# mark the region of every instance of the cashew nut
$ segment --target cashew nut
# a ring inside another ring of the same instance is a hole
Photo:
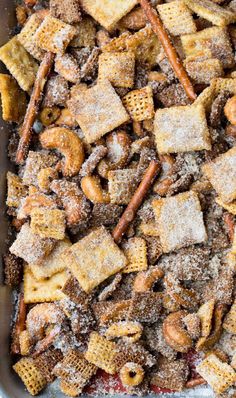
[[[235,95],[229,99],[228,100],[224,108],[224,112],[226,117],[231,124],[235,126],[236,124],[236,95]]]
[[[121,322],[114,323],[108,328],[105,334],[109,338],[123,337],[123,340],[129,343],[133,343],[138,341],[140,338],[142,334],[143,328],[141,324],[137,322],[127,321],[119,321]]]
[[[53,128],[47,129],[41,134],[40,139],[41,144],[43,148],[50,149],[56,149],[62,153],[65,158],[62,171],[64,176],[69,177],[76,175],[79,171],[82,164],[84,160],[84,151],[83,144],[81,140],[75,132],[66,128],[60,127],[55,127]]]
[[[184,353],[188,351],[192,346],[192,340],[188,333],[184,328],[183,319],[187,314],[187,312],[183,310],[173,313],[169,314],[166,318],[163,323],[163,335],[168,345],[176,351]]]
[[[143,292],[150,291],[157,280],[163,278],[164,274],[163,270],[159,268],[155,267],[151,267],[148,271],[145,271],[139,272],[134,281],[133,287],[133,291],[136,292]]]
[[[39,185],[40,190],[46,193],[49,193],[50,191],[50,185],[53,180],[58,178],[58,172],[54,168],[50,167],[42,169],[41,169],[38,174],[37,177],[38,187]]]
[[[160,179],[154,184],[153,191],[159,195],[161,196],[165,196],[168,191],[169,187],[172,185],[173,181],[172,177],[173,175],[173,167],[175,163],[175,161],[172,156],[167,154],[168,155],[160,155],[159,158],[161,162],[162,166],[162,173]]]
[[[110,202],[110,198],[109,194],[105,191],[102,188],[100,180],[98,176],[86,176],[81,179],[81,187],[86,197],[93,203],[108,203]]]

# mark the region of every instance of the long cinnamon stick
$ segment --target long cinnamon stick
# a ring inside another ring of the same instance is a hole
[[[32,132],[32,128],[37,115],[40,102],[42,98],[42,93],[49,73],[52,67],[54,60],[55,56],[56,55],[50,52],[47,52],[44,57],[39,67],[30,100],[28,105],[23,124],[21,133],[21,137],[17,151],[16,158],[16,162],[19,164],[23,163],[27,154],[29,145],[31,138]]]
[[[196,99],[196,95],[192,84],[173,45],[172,44],[167,32],[166,31],[161,20],[158,15],[149,2],[149,0],[140,0],[140,4],[144,11],[148,20],[150,21],[153,30],[158,37],[162,45],[170,63],[175,73],[183,87],[186,93],[190,100],[194,101]]]
[[[156,175],[161,168],[160,163],[154,160],[152,160],[140,184],[123,214],[120,219],[112,234],[115,241],[118,243],[127,229],[130,223],[134,220],[136,213],[149,189],[151,186]]]
[[[20,352],[19,337],[21,332],[25,330],[26,312],[26,305],[24,301],[24,294],[22,293],[20,293],[18,311],[18,313],[16,321],[13,332],[13,340],[11,346],[11,352],[14,354],[19,354]]]

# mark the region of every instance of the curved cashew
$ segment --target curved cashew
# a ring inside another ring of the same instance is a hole
[[[124,386],[136,386],[140,384],[143,380],[144,376],[144,371],[141,365],[138,364],[133,362],[128,362],[121,368],[120,373],[120,377],[121,381]]]
[[[235,126],[236,124],[236,95],[235,95],[229,99],[228,100],[224,108],[224,112],[226,117],[231,124]]]
[[[137,322],[127,321],[121,321],[111,325],[107,330],[105,334],[108,338],[124,337],[123,338],[123,340],[129,343],[133,343],[138,341],[140,338],[142,334],[143,328],[141,324]]]
[[[145,271],[139,272],[134,281],[133,287],[133,291],[136,292],[143,292],[150,291],[157,280],[163,278],[164,274],[163,270],[159,268],[153,267],[152,267],[147,271]]]
[[[83,191],[85,196],[93,203],[108,203],[110,202],[110,198],[108,193],[103,190],[100,180],[98,176],[86,176],[81,179],[81,187]]]
[[[50,191],[50,185],[53,180],[58,178],[58,173],[56,169],[51,167],[46,168],[42,169],[41,169],[38,174],[37,177],[38,187],[39,185],[40,190],[46,193],[49,193]]]
[[[173,167],[175,163],[175,162],[174,158],[170,155],[166,154],[168,155],[160,155],[159,158],[161,162],[162,166],[162,173],[160,179],[154,184],[153,191],[159,195],[161,196],[165,196],[168,191],[169,187],[172,185],[173,181],[172,177],[173,173]]]
[[[47,129],[41,134],[40,139],[41,144],[43,148],[50,149],[56,149],[62,153],[65,158],[62,171],[64,176],[70,177],[76,175],[79,171],[82,164],[84,160],[84,151],[83,144],[81,140],[74,131],[61,127],[56,127]]]
[[[188,333],[184,328],[182,319],[187,315],[186,311],[182,310],[171,314],[167,316],[163,323],[163,335],[168,345],[176,351],[184,353],[188,351],[192,346],[192,340]]]

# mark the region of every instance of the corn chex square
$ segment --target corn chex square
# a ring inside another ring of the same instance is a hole
[[[81,15],[79,2],[76,0],[50,0],[50,12],[53,17],[58,18],[66,23],[71,24],[73,24],[78,23],[81,19]]]
[[[106,79],[110,81],[112,85],[117,87],[132,88],[134,83],[135,65],[135,56],[133,52],[116,52],[112,53],[102,53],[99,57],[99,68],[98,77],[100,81]]]
[[[6,202],[7,206],[14,207],[19,207],[21,203],[21,199],[23,199],[26,195],[27,197],[27,188],[22,182],[21,178],[17,175],[9,171],[7,173],[7,198]]]
[[[35,42],[41,49],[55,53],[64,53],[67,47],[76,34],[76,29],[72,26],[63,22],[59,19],[53,17],[49,15],[44,20],[37,31],[35,35]]]
[[[215,301],[216,300],[212,299],[201,305],[197,313],[198,317],[200,318],[201,324],[201,336],[206,337],[208,337],[210,334],[212,326],[212,321],[215,305]]]
[[[27,21],[26,23],[17,37],[19,41],[30,54],[35,58],[40,61],[43,57],[44,55],[44,51],[40,48],[37,45],[35,41],[35,35],[37,30],[41,24],[43,20],[42,16],[37,13],[33,13]]]
[[[96,31],[95,22],[92,18],[84,16],[82,20],[82,21],[77,24],[74,25],[76,29],[76,34],[73,40],[71,41],[70,46],[75,47],[94,47],[96,43],[95,41],[96,35]]]
[[[111,235],[103,226],[93,231],[88,235],[73,245],[67,250],[64,253],[68,262],[68,267],[79,282],[84,291],[88,293],[91,291],[102,282],[112,275],[118,272],[125,267],[127,261],[124,254],[115,243]]]
[[[213,161],[203,165],[202,170],[204,174],[210,181],[213,187],[219,195],[223,201],[228,202],[232,202],[236,197],[236,147],[234,147],[229,150],[216,158]]]
[[[213,78],[215,78],[223,76],[224,74],[223,68],[221,62],[216,58],[208,58],[210,59],[196,60],[186,60],[185,65],[186,70],[188,74],[194,82],[194,83],[199,84],[210,84]]]
[[[160,234],[160,239],[164,254],[193,244],[200,243],[206,241],[207,235],[203,220],[203,215],[197,193],[189,191],[170,197],[153,201],[153,207]]]
[[[47,167],[51,167],[55,164],[57,160],[56,156],[49,154],[45,152],[41,152],[29,151],[25,166],[24,172],[23,175],[23,183],[26,185],[33,185],[37,186],[38,184],[38,179],[37,177],[39,172],[43,169]]]
[[[163,154],[170,153],[174,153],[204,150],[202,149],[210,150],[211,148],[210,136],[207,123],[204,106],[200,105],[189,105],[185,106],[178,106],[162,109],[158,109],[156,112],[154,124],[154,131],[157,149],[158,153]]]
[[[236,373],[232,367],[225,362],[222,362],[215,354],[211,354],[198,365],[196,369],[199,374],[203,377],[216,393],[221,394],[236,382]]]
[[[208,20],[213,23],[212,24],[220,26],[225,26],[235,22],[236,20],[236,13],[229,9],[226,9],[222,7],[210,0],[184,0],[187,6],[195,13],[199,16],[206,19],[207,20]]]
[[[226,316],[224,320],[223,327],[227,332],[234,334],[236,334],[236,300],[235,300],[230,309],[230,310]]]
[[[159,13],[164,25],[167,29],[171,35],[176,36],[193,33],[197,30],[194,20],[191,13],[189,9],[185,4],[183,0],[178,0],[163,4],[156,6]]]
[[[138,3],[138,0],[81,0],[81,4],[85,11],[90,15],[106,29],[111,31],[115,27],[116,23],[130,11],[131,11],[134,6]]]
[[[153,95],[151,87],[147,86],[137,90],[134,90],[125,95],[122,100],[124,105],[133,121],[137,121],[138,122],[149,119],[152,119],[154,115],[154,108]]]
[[[34,208],[31,213],[31,223],[30,225],[33,233],[38,234],[42,238],[50,238],[60,240],[64,239],[65,235],[66,222],[65,217],[65,213],[63,210],[55,209],[50,209],[43,207],[45,208]]]
[[[71,112],[74,116],[79,124],[85,136],[86,141],[89,143],[93,143],[107,133],[113,130],[130,119],[119,97],[112,86],[109,81],[103,81],[91,88],[81,92],[74,98],[68,101],[68,106]]]
[[[126,256],[128,261],[127,266],[123,269],[123,273],[126,273],[142,271],[147,270],[148,266],[147,257],[147,248],[146,241],[142,238],[138,237],[134,237],[132,238],[131,238],[125,243],[123,247],[125,256]]]
[[[235,95],[236,93],[236,78],[222,78],[218,77],[220,78],[214,78],[211,83],[212,88],[213,88],[216,95],[224,91],[228,91],[230,94]]]
[[[20,122],[24,115],[25,115],[27,102],[25,93],[21,89],[16,81],[12,76],[5,74],[0,74],[0,90],[2,110],[2,120],[9,122],[16,122],[16,123]]]
[[[12,75],[16,80],[21,88],[25,91],[29,91],[32,87],[35,81],[36,76],[38,68],[38,65],[34,59],[25,49],[19,41],[16,35],[8,42],[0,48],[0,59],[5,65]]]
[[[36,395],[45,387],[47,383],[46,379],[42,373],[38,370],[34,363],[34,362],[33,358],[27,357],[23,358],[21,358],[13,367],[13,368],[18,375],[20,377],[28,391],[32,396]]]
[[[120,205],[129,203],[137,187],[137,171],[130,169],[120,169],[122,170],[116,169],[118,170],[108,171],[108,189],[110,197],[111,203],[114,204]]]
[[[87,361],[106,371],[107,373],[112,374],[116,374],[116,365],[115,361],[116,353],[116,344],[113,342],[108,340],[96,332],[92,332],[90,335],[90,339],[88,344],[88,348],[85,354],[85,357]]]

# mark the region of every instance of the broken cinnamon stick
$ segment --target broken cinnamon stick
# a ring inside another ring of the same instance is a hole
[[[25,330],[26,314],[26,305],[24,301],[24,294],[20,292],[19,301],[18,313],[17,317],[13,332],[13,340],[11,346],[11,352],[14,354],[18,354],[20,353],[20,349],[19,338],[21,332]]]
[[[205,381],[202,377],[198,377],[196,378],[190,379],[190,380],[186,382],[185,388],[193,388],[200,385],[207,384],[206,379]]]
[[[134,219],[137,211],[144,199],[144,198],[152,184],[156,175],[161,169],[160,163],[154,160],[152,160],[139,186],[135,192],[131,200],[126,209],[122,215],[119,221],[112,234],[115,241],[118,243],[127,229],[129,225]]]
[[[19,164],[23,163],[27,155],[32,133],[32,128],[35,121],[37,115],[40,102],[42,98],[42,94],[47,78],[48,74],[49,74],[53,64],[55,56],[56,55],[50,52],[47,52],[44,57],[39,67],[36,77],[33,89],[30,100],[28,105],[23,124],[21,132],[21,136],[18,147],[16,155],[16,162]]]
[[[172,44],[167,32],[166,31],[162,22],[157,13],[153,8],[149,2],[149,0],[140,0],[140,4],[143,9],[145,13],[147,18],[151,24],[153,30],[158,37],[161,43],[171,65],[175,73],[183,87],[186,93],[190,100],[195,101],[196,97],[193,86],[173,45]]]
[[[232,214],[228,213],[224,213],[223,218],[224,221],[227,227],[228,231],[228,236],[231,243],[233,242],[234,238],[234,229],[235,231],[234,216]]]

